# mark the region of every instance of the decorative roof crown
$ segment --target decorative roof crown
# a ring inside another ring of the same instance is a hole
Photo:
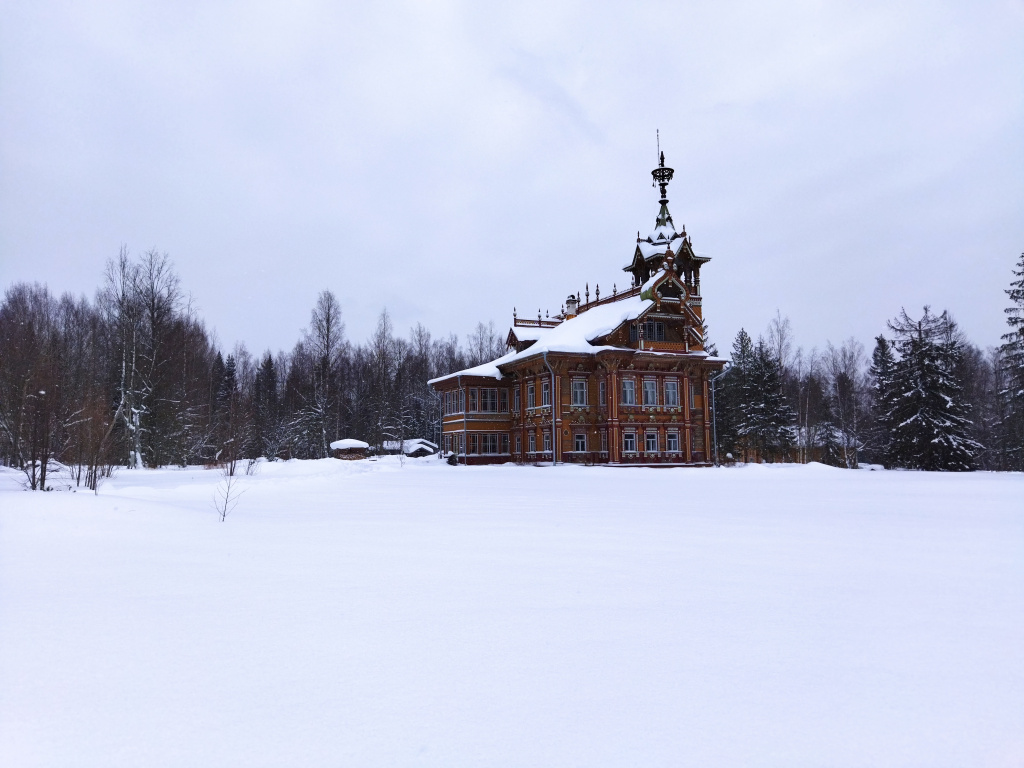
[[[659,152],[659,166],[652,171],[653,185],[660,186],[660,209],[656,221],[655,229],[649,239],[653,242],[667,242],[677,235],[671,215],[668,209],[667,188],[674,175],[674,169],[665,166],[664,152]]]

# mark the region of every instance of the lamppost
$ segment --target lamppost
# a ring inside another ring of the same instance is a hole
[[[727,363],[723,371],[709,380],[711,387],[712,423],[713,429],[714,457],[714,466],[719,466],[717,431],[717,412],[715,396],[715,385],[718,380],[730,373],[733,368],[732,363]]]

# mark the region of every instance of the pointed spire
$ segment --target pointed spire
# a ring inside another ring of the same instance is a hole
[[[651,240],[668,240],[676,232],[672,218],[668,208],[667,188],[674,175],[674,170],[665,166],[664,154],[660,149],[660,133],[659,136],[659,166],[651,172],[654,182],[660,189],[660,209],[656,221],[655,231],[652,235]]]

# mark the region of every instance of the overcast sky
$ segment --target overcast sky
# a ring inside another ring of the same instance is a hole
[[[420,321],[436,335],[467,332],[481,319],[507,329],[514,305],[524,314],[557,309],[569,291],[626,285],[637,230],[652,230],[658,197],[651,184],[656,128],[675,178],[668,192],[676,225],[685,224],[697,251],[714,257],[701,274],[711,336],[725,350],[741,325],[757,336],[780,309],[806,349],[853,335],[867,344],[901,308],[949,308],[979,346],[999,343],[1011,267],[1024,248],[1024,0],[928,2],[458,3],[49,2],[6,0],[0,23],[0,288],[24,279],[91,296],[122,242],[136,254],[152,248],[168,252],[201,314],[225,347],[242,340],[254,351],[292,347],[320,290],[328,287],[341,301],[349,339],[364,341],[385,305],[401,333]]]

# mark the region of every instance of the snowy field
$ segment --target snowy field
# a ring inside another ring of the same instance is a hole
[[[452,468],[434,459],[389,461],[264,463],[226,523],[219,522],[211,504],[219,474],[205,470],[122,471],[94,494],[21,492],[15,472],[0,473],[0,765],[15,766],[1024,766],[1024,475],[840,471],[816,465],[694,470],[502,467]]]

